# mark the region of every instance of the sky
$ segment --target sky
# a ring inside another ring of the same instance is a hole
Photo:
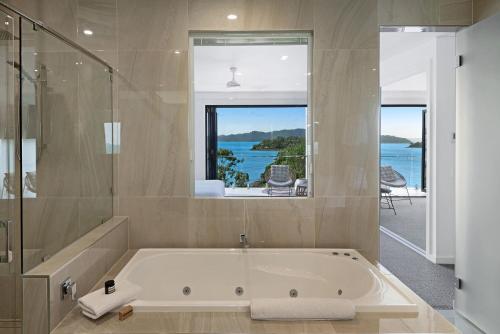
[[[406,138],[421,138],[422,132],[422,107],[381,107],[381,135],[391,135]]]
[[[306,125],[306,107],[277,107],[255,108],[247,107],[243,108],[217,108],[218,122],[218,134],[222,135],[243,133],[247,133],[253,131],[260,131],[267,132],[280,130],[301,128],[305,129]]]

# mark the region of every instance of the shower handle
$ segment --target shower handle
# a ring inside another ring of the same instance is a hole
[[[10,245],[10,231],[12,223],[12,221],[10,220],[0,220],[0,228],[4,228],[5,230],[5,253],[4,255],[0,255],[0,263],[11,263],[13,259],[11,254],[12,254],[11,248]]]

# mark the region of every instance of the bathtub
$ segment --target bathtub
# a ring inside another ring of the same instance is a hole
[[[142,287],[142,292],[132,304],[135,311],[142,312],[198,312],[245,312],[249,310],[250,300],[254,298],[347,298],[353,302],[358,313],[368,312],[417,313],[417,306],[413,303],[375,267],[354,250],[338,249],[140,249],[130,260],[116,277],[116,282],[127,281]]]

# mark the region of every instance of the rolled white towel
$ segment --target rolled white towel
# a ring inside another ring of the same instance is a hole
[[[351,301],[344,299],[322,298],[263,298],[261,299],[255,299],[251,300],[251,318],[255,320],[352,320],[355,316],[355,307]]]
[[[78,304],[82,310],[82,313],[86,316],[93,319],[97,319],[103,315],[116,308],[132,301],[140,294],[142,288],[134,284],[121,282],[116,282],[116,291],[110,294],[105,294],[104,288],[102,288],[86,295],[78,299]]]

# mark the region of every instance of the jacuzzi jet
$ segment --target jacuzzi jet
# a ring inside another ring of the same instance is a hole
[[[235,290],[235,294],[239,296],[243,295],[244,291],[245,290],[241,287],[237,287]]]
[[[332,252],[332,255],[339,255],[339,253],[337,252]]]
[[[294,298],[298,297],[298,291],[295,289],[291,289],[289,293],[290,295],[290,297]]]
[[[356,257],[352,257],[353,260],[358,260],[358,258]]]
[[[350,256],[352,254],[345,252],[347,253],[344,253],[345,256]]]
[[[185,287],[184,287],[182,291],[185,296],[190,295],[191,291],[191,288],[187,286]]]
[[[339,296],[342,295],[343,291],[340,289],[339,288],[338,293]]]

